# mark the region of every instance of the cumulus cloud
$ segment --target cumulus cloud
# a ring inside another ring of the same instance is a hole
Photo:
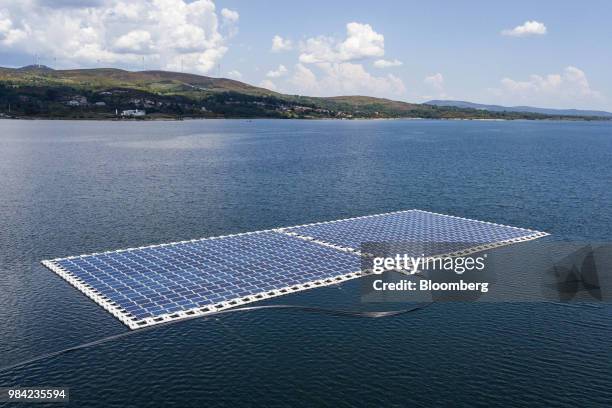
[[[294,72],[290,81],[294,86],[298,93],[308,93],[313,92],[315,93],[319,91],[320,86],[316,76],[314,72],[305,66],[301,64],[296,64]]]
[[[346,38],[339,42],[332,38],[323,36],[316,37],[307,39],[302,46],[302,51],[299,58],[301,63],[311,63],[342,62],[367,58],[370,57],[379,57],[384,55],[384,36],[374,31],[372,27],[368,24],[364,24],[353,22],[346,24]]]
[[[346,62],[342,63],[321,63],[317,65],[321,74],[318,75],[303,64],[297,64],[294,74],[289,81],[299,93],[323,96],[344,95],[363,95],[385,97],[398,96],[406,92],[405,86],[401,79],[391,74],[384,76],[375,76],[366,71],[362,64]]]
[[[237,12],[225,8],[220,14],[224,24],[228,25],[226,34],[220,26],[218,13],[212,0],[115,0],[79,2],[68,0],[61,1],[62,7],[44,7],[49,2],[45,0],[41,7],[36,1],[4,2],[0,14],[0,50],[16,54],[29,55],[36,54],[41,55],[43,61],[55,59],[60,66],[90,66],[97,62],[130,68],[138,67],[142,58],[146,58],[148,67],[179,70],[182,64],[186,70],[203,73],[210,71],[227,52],[227,40],[232,25],[240,18]]]
[[[226,9],[228,8],[223,8],[221,11],[222,19],[223,17],[224,22],[229,23],[236,23],[239,19],[239,14],[237,11]]]
[[[0,10],[0,45],[9,46],[13,46],[14,44],[24,40],[26,36],[25,31],[16,28],[14,25],[12,20],[6,11]]]
[[[119,53],[135,53],[137,54],[150,52],[152,43],[151,39],[151,35],[148,31],[142,30],[134,30],[118,38],[114,44],[114,50]]]
[[[272,40],[272,45],[271,50],[272,52],[276,52],[287,51],[293,49],[293,44],[291,40],[289,39],[285,39],[278,35],[275,35]]]
[[[269,90],[276,91],[277,89],[276,85],[270,80],[266,79],[266,80],[261,81],[259,85],[261,87]]]
[[[237,70],[232,70],[228,72],[228,77],[238,80],[242,79],[243,76],[242,73]]]
[[[502,35],[520,37],[535,35],[543,35],[547,33],[547,28],[543,23],[533,20],[531,21],[526,21],[521,25],[517,26],[512,29],[506,29],[502,31]]]
[[[500,82],[500,88],[491,89],[490,91],[499,98],[507,103],[516,104],[528,104],[548,106],[566,106],[575,107],[579,105],[584,106],[589,106],[604,99],[603,95],[592,88],[585,73],[577,67],[569,66],[560,73],[549,74],[544,76],[532,74],[527,80],[517,80],[509,78],[503,78]]]
[[[424,78],[424,83],[430,86],[434,89],[439,91],[443,90],[444,86],[444,78],[442,74],[440,73],[436,73],[431,75]]]
[[[269,71],[266,75],[269,78],[276,78],[281,77],[287,74],[288,70],[283,64],[279,65],[277,69]]]
[[[393,75],[377,76],[371,74],[364,67],[363,62],[371,59],[378,58],[383,62],[374,61],[374,65],[384,67],[401,65],[399,61],[395,60],[391,61],[380,59],[384,54],[384,36],[373,29],[371,25],[354,22],[346,24],[346,36],[342,40],[322,35],[309,38],[300,43],[299,61],[281,87],[289,92],[302,94],[323,96],[338,95],[364,95],[386,97],[402,95],[405,91],[405,87],[401,79]]]
[[[395,67],[403,65],[403,63],[397,59],[391,60],[380,59],[375,61],[373,65],[378,68],[386,68]]]
[[[428,88],[428,95],[421,95],[420,98],[425,100],[436,99],[452,99],[452,97],[447,94],[445,87],[445,80],[443,74],[439,73],[435,73],[427,76],[424,78],[423,82]]]
[[[81,8],[94,7],[99,6],[103,4],[105,0],[36,0],[35,2],[39,5],[44,7],[63,8]]]

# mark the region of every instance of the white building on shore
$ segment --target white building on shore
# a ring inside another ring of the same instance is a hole
[[[146,115],[146,112],[143,110],[134,109],[132,110],[124,110],[121,112],[121,116],[124,117],[142,117]]]

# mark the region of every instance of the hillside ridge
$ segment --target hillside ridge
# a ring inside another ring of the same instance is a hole
[[[529,106],[506,106],[491,104],[483,104],[457,100],[431,100],[424,103],[431,105],[464,108],[469,108],[500,112],[524,112],[556,115],[583,116],[589,116],[612,117],[612,112],[597,110],[574,109],[552,108],[545,108]]]
[[[159,118],[176,119],[188,117],[205,118],[301,118],[306,119],[325,118],[344,119],[367,118],[494,119],[592,119],[595,117],[516,112],[499,112],[470,108],[413,103],[360,95],[351,95],[328,97],[316,97],[283,94],[228,78],[217,78],[189,73],[155,70],[131,71],[115,68],[64,69],[56,70],[45,66],[32,65],[20,68],[0,68],[0,117],[12,117],[25,118],[31,117],[77,119],[109,119],[126,118],[155,119]]]

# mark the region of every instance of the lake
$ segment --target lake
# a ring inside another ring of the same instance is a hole
[[[498,121],[435,121],[415,120],[369,121],[214,120],[171,122],[89,122],[0,120],[0,367],[126,331],[126,327],[39,263],[44,259],[414,208],[536,229],[570,240],[612,240],[612,122]],[[72,405],[92,407],[160,406],[330,406],[609,407],[612,400],[612,305],[563,305],[548,303],[443,303],[413,313],[386,319],[359,319],[287,310],[241,312],[178,323],[0,372],[0,386],[69,386]],[[339,308],[354,303],[360,286],[353,280],[340,286],[322,288],[275,299],[279,302]]]

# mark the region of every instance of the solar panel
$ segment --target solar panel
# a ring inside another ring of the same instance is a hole
[[[547,235],[547,233],[487,222],[440,214],[419,210],[408,210],[389,213],[290,227],[280,229],[285,233],[341,249],[359,252],[360,246],[367,242],[381,242],[404,243],[399,247],[408,248],[412,242],[415,252],[408,255],[429,256],[445,254],[465,254],[512,243],[538,238]]]
[[[538,238],[546,233],[414,210],[406,211],[286,228],[180,242],[43,261],[44,265],[66,280],[132,329],[208,314],[231,307],[307,289],[334,284],[362,276],[359,244],[368,241],[408,241],[423,240],[466,243],[478,243],[484,248]]]
[[[360,276],[360,257],[354,253],[340,251],[274,231],[259,232],[148,247],[46,261],[46,265],[65,278],[131,328],[136,328],[167,321],[216,311],[253,301],[319,286],[324,286]]]

